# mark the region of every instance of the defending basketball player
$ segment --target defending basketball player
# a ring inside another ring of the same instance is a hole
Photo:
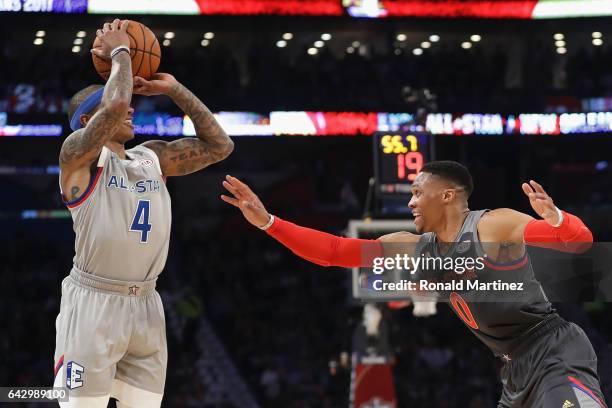
[[[76,94],[71,100],[69,118],[74,132],[64,141],[60,154],[60,185],[64,200],[72,215],[76,235],[74,265],[68,277],[63,280],[60,312],[56,322],[55,385],[68,387],[70,398],[62,407],[106,407],[110,397],[117,398],[119,407],[159,407],[163,396],[167,361],[165,321],[161,299],[155,289],[155,282],[165,265],[169,244],[171,220],[171,201],[165,182],[167,176],[182,176],[204,168],[227,157],[233,151],[233,144],[205,105],[170,74],[158,74],[148,81],[138,77],[133,79],[127,31],[128,23],[116,19],[96,32],[103,46],[93,51],[100,57],[112,60],[111,74],[105,86],[90,86]],[[169,96],[193,121],[197,137],[171,141],[149,141],[126,151],[125,143],[134,138],[131,102],[132,93]]]
[[[514,295],[511,301],[500,301],[494,297],[477,302],[467,301],[454,291],[450,296],[449,304],[470,330],[505,363],[502,370],[503,391],[497,407],[561,408],[574,407],[578,408],[605,407],[597,371],[597,358],[589,340],[580,327],[565,320],[556,313],[534,276],[524,243],[537,245],[554,243],[563,250],[581,250],[592,242],[592,234],[578,217],[558,209],[540,184],[534,181],[521,185],[539,219],[508,208],[474,211],[468,208],[468,199],[473,189],[472,176],[464,166],[455,162],[441,161],[425,164],[412,185],[412,197],[409,203],[419,235],[406,232],[393,233],[374,240],[344,238],[296,225],[269,214],[262,203],[249,187],[234,177],[228,176],[223,184],[233,197],[223,195],[221,199],[240,209],[245,218],[303,258],[322,266],[364,267],[364,254],[387,255],[382,243],[406,243],[421,247],[438,245],[447,247],[446,257],[463,256],[459,249],[468,243],[479,256],[487,257],[486,267],[479,275],[507,276],[511,273],[525,278],[525,290]],[[498,244],[494,246],[483,246],[485,242]],[[452,245],[457,241],[464,245]]]

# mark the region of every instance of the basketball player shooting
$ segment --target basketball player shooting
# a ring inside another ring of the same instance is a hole
[[[507,208],[473,211],[469,210],[468,199],[473,189],[472,176],[463,165],[448,160],[426,163],[412,185],[412,197],[409,203],[419,235],[406,232],[393,233],[374,240],[344,238],[296,225],[269,214],[262,203],[249,187],[234,177],[227,176],[223,184],[232,196],[220,196],[224,201],[240,209],[246,219],[304,259],[322,266],[364,267],[363,253],[385,256],[384,243],[425,244],[447,244],[446,257],[462,256],[454,242],[468,243],[475,248],[478,255],[486,258],[485,268],[478,275],[513,273],[526,279],[524,291],[516,292],[511,302],[500,302],[495,297],[479,302],[467,302],[456,292],[451,293],[449,303],[468,328],[498,357],[505,362],[501,372],[503,391],[498,404],[499,408],[570,408],[605,407],[597,371],[597,359],[590,341],[579,326],[565,320],[556,313],[534,275],[524,244],[548,246],[552,243],[565,250],[580,250],[594,241],[591,232],[578,217],[558,209],[540,184],[534,181],[522,184],[522,188],[532,207],[541,219]],[[485,252],[483,243],[498,243]]]
[[[106,407],[110,397],[117,398],[118,407],[159,407],[163,397],[167,360],[165,321],[160,295],[155,291],[156,279],[163,269],[167,258],[171,223],[171,199],[165,184],[166,177],[187,175],[222,160],[232,152],[233,144],[205,105],[170,74],[156,74],[150,81],[137,77],[133,79],[127,31],[128,22],[115,19],[112,23],[107,23],[95,33],[103,46],[92,51],[100,57],[112,60],[111,74],[105,86],[90,86],[77,93],[70,102],[69,119],[74,132],[64,141],[60,154],[60,185],[63,198],[72,215],[76,237],[74,266],[63,282],[60,312],[56,321],[55,386],[69,388],[69,401],[59,403],[63,407]],[[124,144],[135,137],[130,104],[133,93],[145,95],[168,95],[194,122],[197,137],[171,141],[148,141],[127,151]]]

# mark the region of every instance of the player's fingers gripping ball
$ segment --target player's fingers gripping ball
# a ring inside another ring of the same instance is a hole
[[[161,47],[154,33],[146,26],[136,21],[128,20],[127,34],[129,38],[130,55],[132,63],[132,72],[134,76],[138,76],[148,80],[156,73],[161,61]],[[107,80],[110,74],[111,68],[111,60],[100,56],[92,52],[92,57],[95,69],[102,78]],[[102,48],[102,42],[97,36],[93,44],[93,50],[99,50]]]

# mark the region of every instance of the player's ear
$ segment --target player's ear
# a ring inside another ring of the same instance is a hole
[[[442,197],[444,202],[449,202],[453,200],[453,199],[456,195],[456,190],[454,189],[446,189],[443,191],[443,195]]]
[[[90,118],[90,115],[84,114],[82,114],[79,119],[82,126],[83,127],[85,127],[87,124]]]

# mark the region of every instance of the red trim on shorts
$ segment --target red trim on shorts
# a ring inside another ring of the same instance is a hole
[[[54,369],[54,377],[56,377],[59,370],[63,364],[64,360],[64,355],[62,355],[56,365]]]
[[[606,408],[606,406],[600,398],[591,390],[587,387],[580,381],[574,377],[570,376],[568,376],[568,378],[574,385],[575,386],[585,392],[599,403],[601,407]]]
[[[505,271],[514,270],[518,269],[526,265],[528,261],[527,252],[521,259],[514,262],[507,264],[502,264],[494,263],[489,261],[485,258],[483,258],[483,263],[489,268],[495,270]]]
[[[102,174],[104,167],[99,167],[96,175],[92,183],[88,187],[85,193],[78,199],[75,201],[66,202],[64,199],[64,204],[69,208],[74,208],[78,206],[84,202],[91,194],[95,188]]]

